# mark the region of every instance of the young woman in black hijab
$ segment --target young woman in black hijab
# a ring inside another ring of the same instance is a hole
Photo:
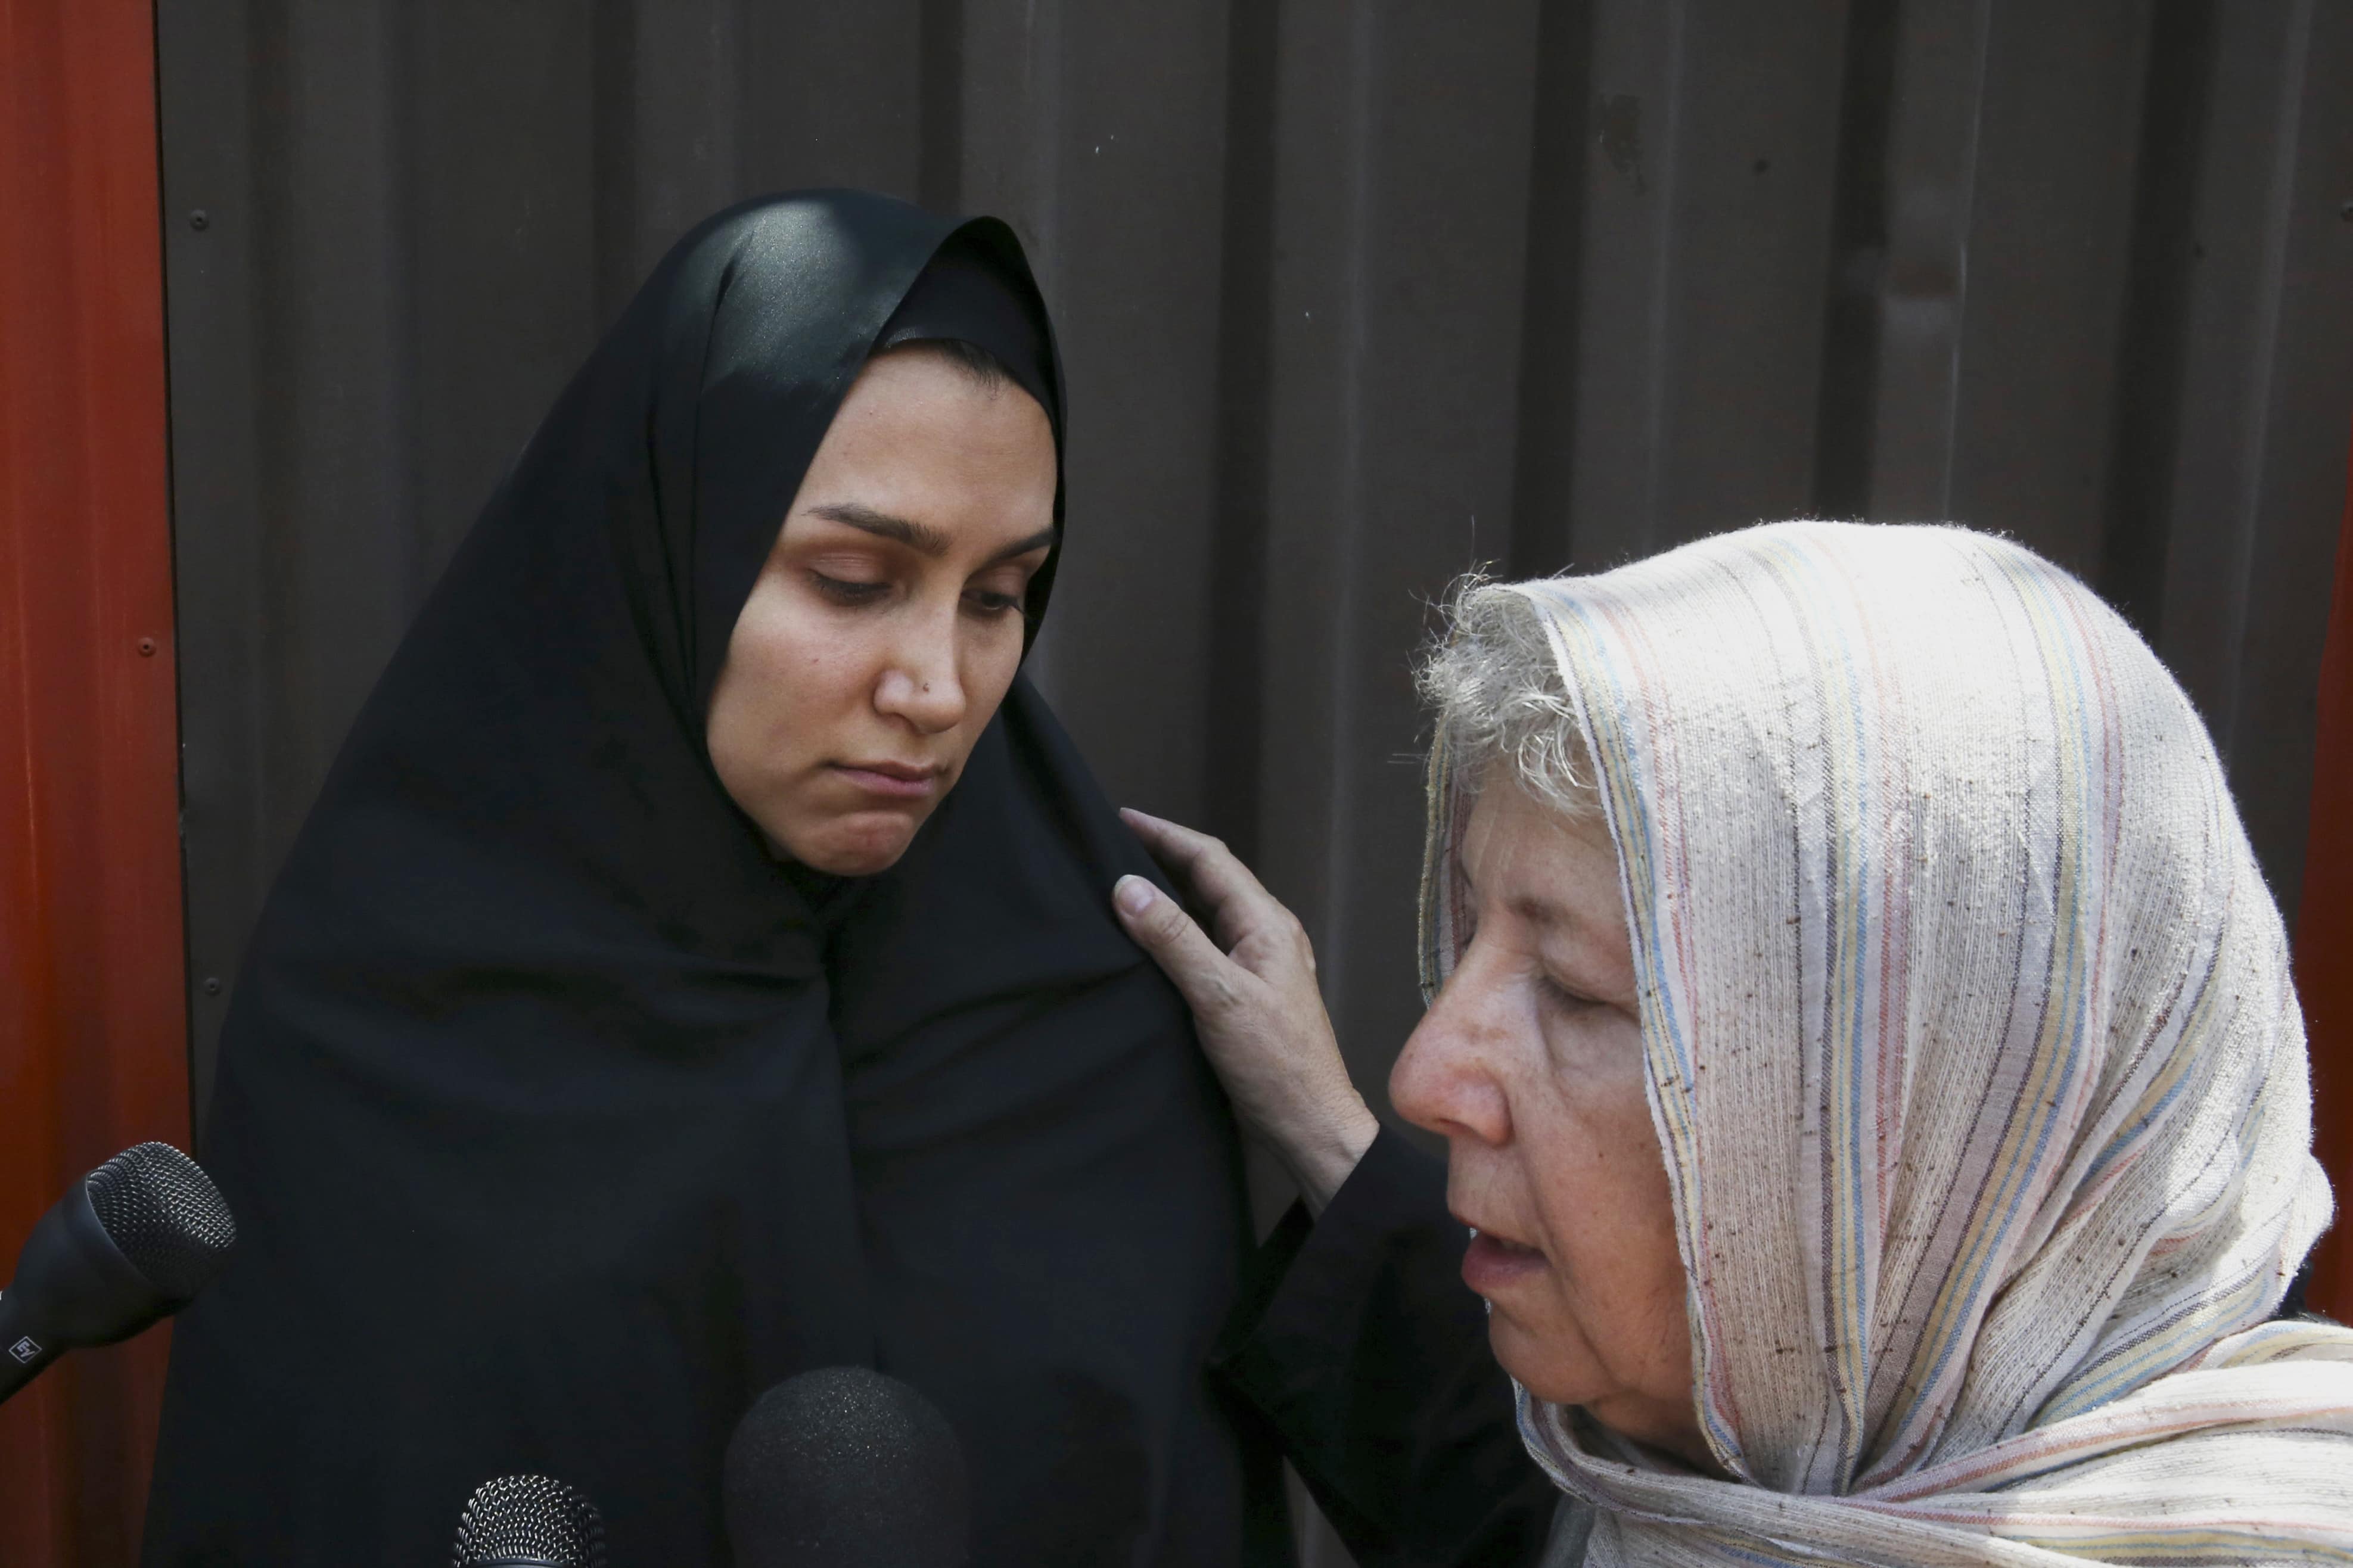
[[[1116,926],[1104,891],[1125,871],[1155,875],[1018,668],[1045,605],[1060,542],[1060,383],[1042,308],[1010,231],[990,219],[957,226],[882,197],[839,192],[763,200],[719,216],[679,244],[576,377],[484,511],[363,711],[275,888],[240,977],[203,1154],[239,1216],[240,1254],[179,1325],[146,1542],[149,1564],[436,1562],[481,1480],[537,1470],[580,1487],[604,1511],[615,1568],[725,1563],[717,1479],[728,1433],[760,1391],[808,1367],[876,1364],[930,1395],[964,1439],[981,1564],[1229,1564],[1288,1557],[1271,1456],[1234,1436],[1200,1373],[1249,1245],[1232,1125],[1175,992]]]

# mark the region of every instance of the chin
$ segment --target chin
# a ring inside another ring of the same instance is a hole
[[[810,869],[828,876],[853,878],[874,876],[889,870],[903,855],[903,847],[896,852],[837,856],[826,855],[795,856],[791,858]]]
[[[1698,1426],[1688,1393],[1679,1398],[1631,1390],[1609,1375],[1577,1334],[1573,1346],[1529,1334],[1498,1310],[1490,1319],[1490,1342],[1498,1363],[1535,1398],[1555,1405],[1577,1407],[1612,1431],[1677,1456],[1704,1470],[1721,1474]]]
[[[1543,1337],[1531,1334],[1500,1308],[1491,1310],[1489,1329],[1490,1346],[1499,1365],[1535,1398],[1562,1405],[1583,1405],[1603,1393],[1603,1386],[1576,1352],[1566,1353]]]
[[[829,824],[817,833],[776,838],[783,854],[813,870],[831,876],[865,877],[887,871],[903,857],[922,822],[893,816],[877,821],[871,817]]]

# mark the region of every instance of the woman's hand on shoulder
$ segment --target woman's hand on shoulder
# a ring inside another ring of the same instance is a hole
[[[1188,1002],[1202,1045],[1246,1131],[1268,1142],[1293,1174],[1312,1212],[1321,1212],[1375,1139],[1379,1124],[1349,1078],[1316,983],[1313,948],[1301,924],[1218,839],[1130,808],[1121,814],[1208,921],[1208,931],[1145,878],[1124,877],[1113,889],[1114,907],[1125,930],[1157,963]]]

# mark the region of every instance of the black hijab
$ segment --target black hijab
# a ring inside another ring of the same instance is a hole
[[[971,1463],[980,1564],[1273,1562],[1284,1553],[1270,1458],[1232,1436],[1199,1374],[1248,1242],[1232,1127],[1175,994],[1112,922],[1107,888],[1124,871],[1152,872],[1035,692],[1020,679],[908,857],[885,876],[837,886],[776,861],[715,779],[703,714],[734,623],[819,439],[879,337],[978,340],[1062,427],[1059,376],[1042,308],[1013,235],[993,219],[956,226],[882,196],[835,191],[755,201],[709,220],[670,253],[559,401],[470,534],[357,721],[267,905],[238,984],[202,1154],[239,1215],[238,1256],[179,1324],[147,1534],[149,1564],[437,1562],[474,1486],[501,1473],[543,1471],[580,1486],[606,1513],[615,1568],[725,1563],[717,1485],[726,1436],[763,1388],[819,1364],[878,1364],[928,1394],[956,1426]],[[1033,628],[1052,582],[1050,559],[1029,596]]]

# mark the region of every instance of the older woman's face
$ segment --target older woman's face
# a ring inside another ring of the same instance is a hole
[[[1448,1138],[1450,1208],[1478,1234],[1462,1266],[1466,1281],[1491,1303],[1490,1341],[1502,1365],[1540,1398],[1584,1407],[1614,1430],[1705,1463],[1706,1450],[1695,1420],[1684,1287],[1667,1179],[1648,1108],[1633,963],[1613,850],[1600,824],[1571,823],[1500,777],[1479,795],[1461,849],[1472,933],[1457,967],[1409,1042],[1391,1076],[1391,1097],[1402,1115]]]
[[[904,349],[877,356],[864,368],[822,440],[733,631],[706,721],[710,757],[723,784],[779,852],[822,872],[864,876],[892,865],[955,781],[1013,680],[1024,647],[1023,596],[1051,546],[1056,449],[1047,416],[1031,395],[1010,384],[990,385],[937,353]]]

